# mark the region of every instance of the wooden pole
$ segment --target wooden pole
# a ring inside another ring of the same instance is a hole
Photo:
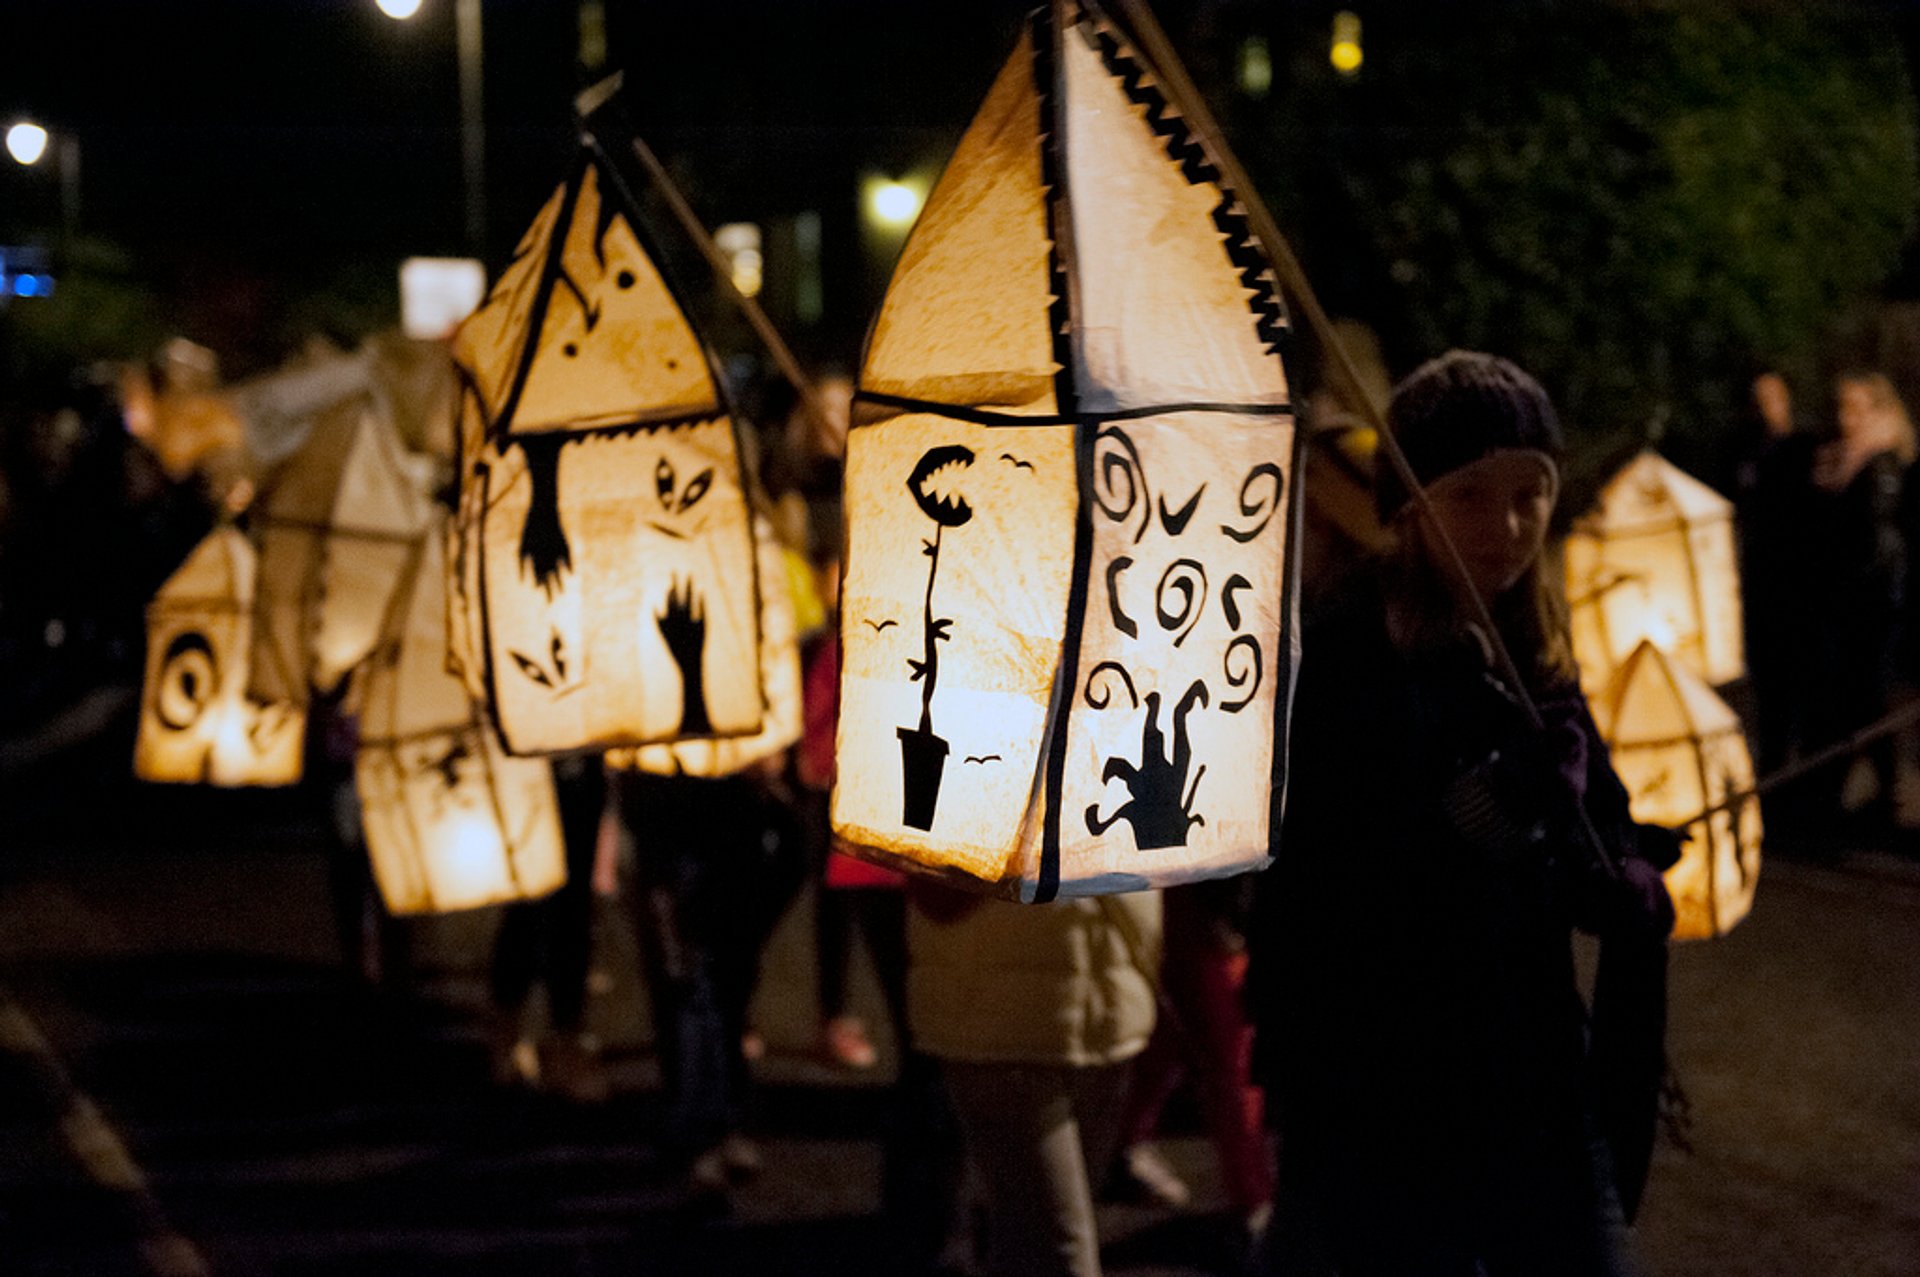
[[[1543,729],[1544,721],[1484,599],[1475,588],[1459,550],[1436,517],[1429,498],[1388,425],[1385,415],[1366,391],[1355,364],[1320,303],[1296,255],[1230,147],[1145,0],[1117,0],[1133,36],[1145,52],[1161,87],[1246,213],[1287,296],[1302,313],[1321,344],[1335,378],[1376,431],[1381,449],[1457,578],[1475,623],[1484,631],[1495,662],[1533,727]],[[1600,864],[1617,879],[1620,868],[1593,828],[1582,804],[1575,803],[1592,849]]]

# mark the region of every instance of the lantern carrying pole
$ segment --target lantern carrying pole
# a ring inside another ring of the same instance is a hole
[[[733,283],[731,265],[659,159],[636,131],[628,138],[633,152],[684,231],[706,259],[722,291],[737,306],[799,398],[822,444],[830,442],[833,431],[826,411],[815,387],[760,305]],[[620,85],[623,76],[618,73],[581,96],[579,109],[588,138],[597,149],[604,144],[592,128],[584,125],[592,104],[604,102]]]
[[[1534,729],[1544,731],[1544,721],[1484,599],[1473,584],[1461,554],[1435,514],[1424,485],[1419,481],[1380,407],[1366,391],[1355,364],[1307,278],[1303,267],[1226,140],[1145,0],[1118,0],[1134,37],[1145,49],[1163,88],[1243,208],[1286,294],[1297,304],[1322,347],[1336,379],[1378,435],[1380,447],[1455,574],[1476,625],[1483,630],[1496,665]],[[1599,864],[1615,879],[1621,878],[1621,869],[1598,835],[1583,804],[1575,803],[1585,838]]]
[[[1710,806],[1693,816],[1670,827],[1677,833],[1721,813],[1736,809],[1751,799],[1757,798],[1857,752],[1865,746],[1920,720],[1920,698],[1861,728],[1844,739],[1780,768],[1755,782],[1751,787]]]

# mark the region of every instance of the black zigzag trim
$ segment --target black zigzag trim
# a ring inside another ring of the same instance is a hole
[[[1042,183],[1045,190],[1046,228],[1049,241],[1048,260],[1050,299],[1048,315],[1053,357],[1057,365],[1054,380],[1057,413],[1071,416],[1076,402],[1073,384],[1073,353],[1071,337],[1071,305],[1067,265],[1061,245],[1065,219],[1062,141],[1055,108],[1055,81],[1054,34],[1050,8],[1037,11],[1029,28],[1033,52],[1033,77],[1037,100]]]
[[[1214,184],[1221,192],[1221,201],[1211,214],[1215,227],[1224,237],[1224,246],[1243,286],[1250,290],[1249,307],[1256,320],[1256,330],[1269,353],[1280,356],[1290,324],[1274,273],[1238,200],[1187,125],[1150,78],[1148,70],[1124,45],[1115,31],[1101,22],[1092,27],[1092,42],[1108,71],[1118,77],[1129,100],[1145,108],[1146,123],[1162,138],[1167,156],[1178,164],[1184,177],[1192,184]]]

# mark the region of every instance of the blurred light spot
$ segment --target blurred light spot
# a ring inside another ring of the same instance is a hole
[[[7,131],[6,142],[8,151],[17,162],[24,165],[33,165],[41,159],[47,148],[49,137],[47,130],[41,126],[27,121],[14,123]]]

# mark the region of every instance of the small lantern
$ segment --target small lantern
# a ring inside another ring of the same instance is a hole
[[[349,670],[367,658],[379,639],[402,575],[431,519],[431,506],[392,427],[372,410],[368,398],[357,396],[329,408],[314,424],[305,445],[275,468],[249,517],[261,561],[253,685],[257,695],[304,704],[309,687],[332,691]]]
[[[602,152],[588,147],[538,216],[485,302],[458,330],[453,351],[463,385],[460,412],[461,507],[452,578],[456,659],[490,708],[507,749],[516,754],[619,748],[679,740],[749,736],[762,730],[765,695],[758,676],[760,602],[745,484],[733,420],[704,350],[636,232],[622,182]]]
[[[949,163],[903,253],[868,342],[847,453],[848,550],[842,613],[844,656],[834,826],[840,837],[890,863],[943,873],[1026,900],[1143,888],[1259,868],[1267,859],[1294,662],[1294,425],[1280,353],[1288,323],[1270,268],[1237,200],[1161,90],[1143,55],[1101,17],[1068,3],[1036,15]]]
[[[297,706],[257,702],[247,695],[256,562],[253,548],[239,531],[224,526],[206,537],[162,587],[148,607],[148,652],[134,763],[135,776],[148,781],[271,786],[293,784],[301,776],[305,715]]]
[[[636,749],[609,751],[606,761],[611,767],[663,775],[683,775],[712,778],[731,775],[789,748],[800,738],[804,725],[796,612],[784,550],[769,519],[756,515],[754,525],[760,583],[760,680],[766,696],[762,729],[752,736],[648,745]]]
[[[1741,603],[1732,503],[1648,449],[1603,488],[1597,509],[1577,523],[1566,544],[1566,576],[1576,657],[1589,695],[1601,687],[1642,640],[1649,640],[1674,655],[1711,685],[1724,685],[1744,675]]]
[[[546,895],[565,883],[566,866],[551,767],[546,760],[507,757],[463,686],[446,668],[445,583],[442,538],[425,538],[406,583],[395,629],[357,679],[360,738],[354,773],[374,876],[389,910],[396,914],[443,912]]]
[[[1738,802],[1690,825],[1680,860],[1666,873],[1666,881],[1676,909],[1675,939],[1706,939],[1723,935],[1748,914],[1756,890],[1762,846],[1761,814],[1748,747],[1738,717],[1694,672],[1650,643],[1642,641],[1594,703],[1596,721],[1610,747],[1615,768],[1630,794],[1635,820],[1672,826],[1739,797]]]

